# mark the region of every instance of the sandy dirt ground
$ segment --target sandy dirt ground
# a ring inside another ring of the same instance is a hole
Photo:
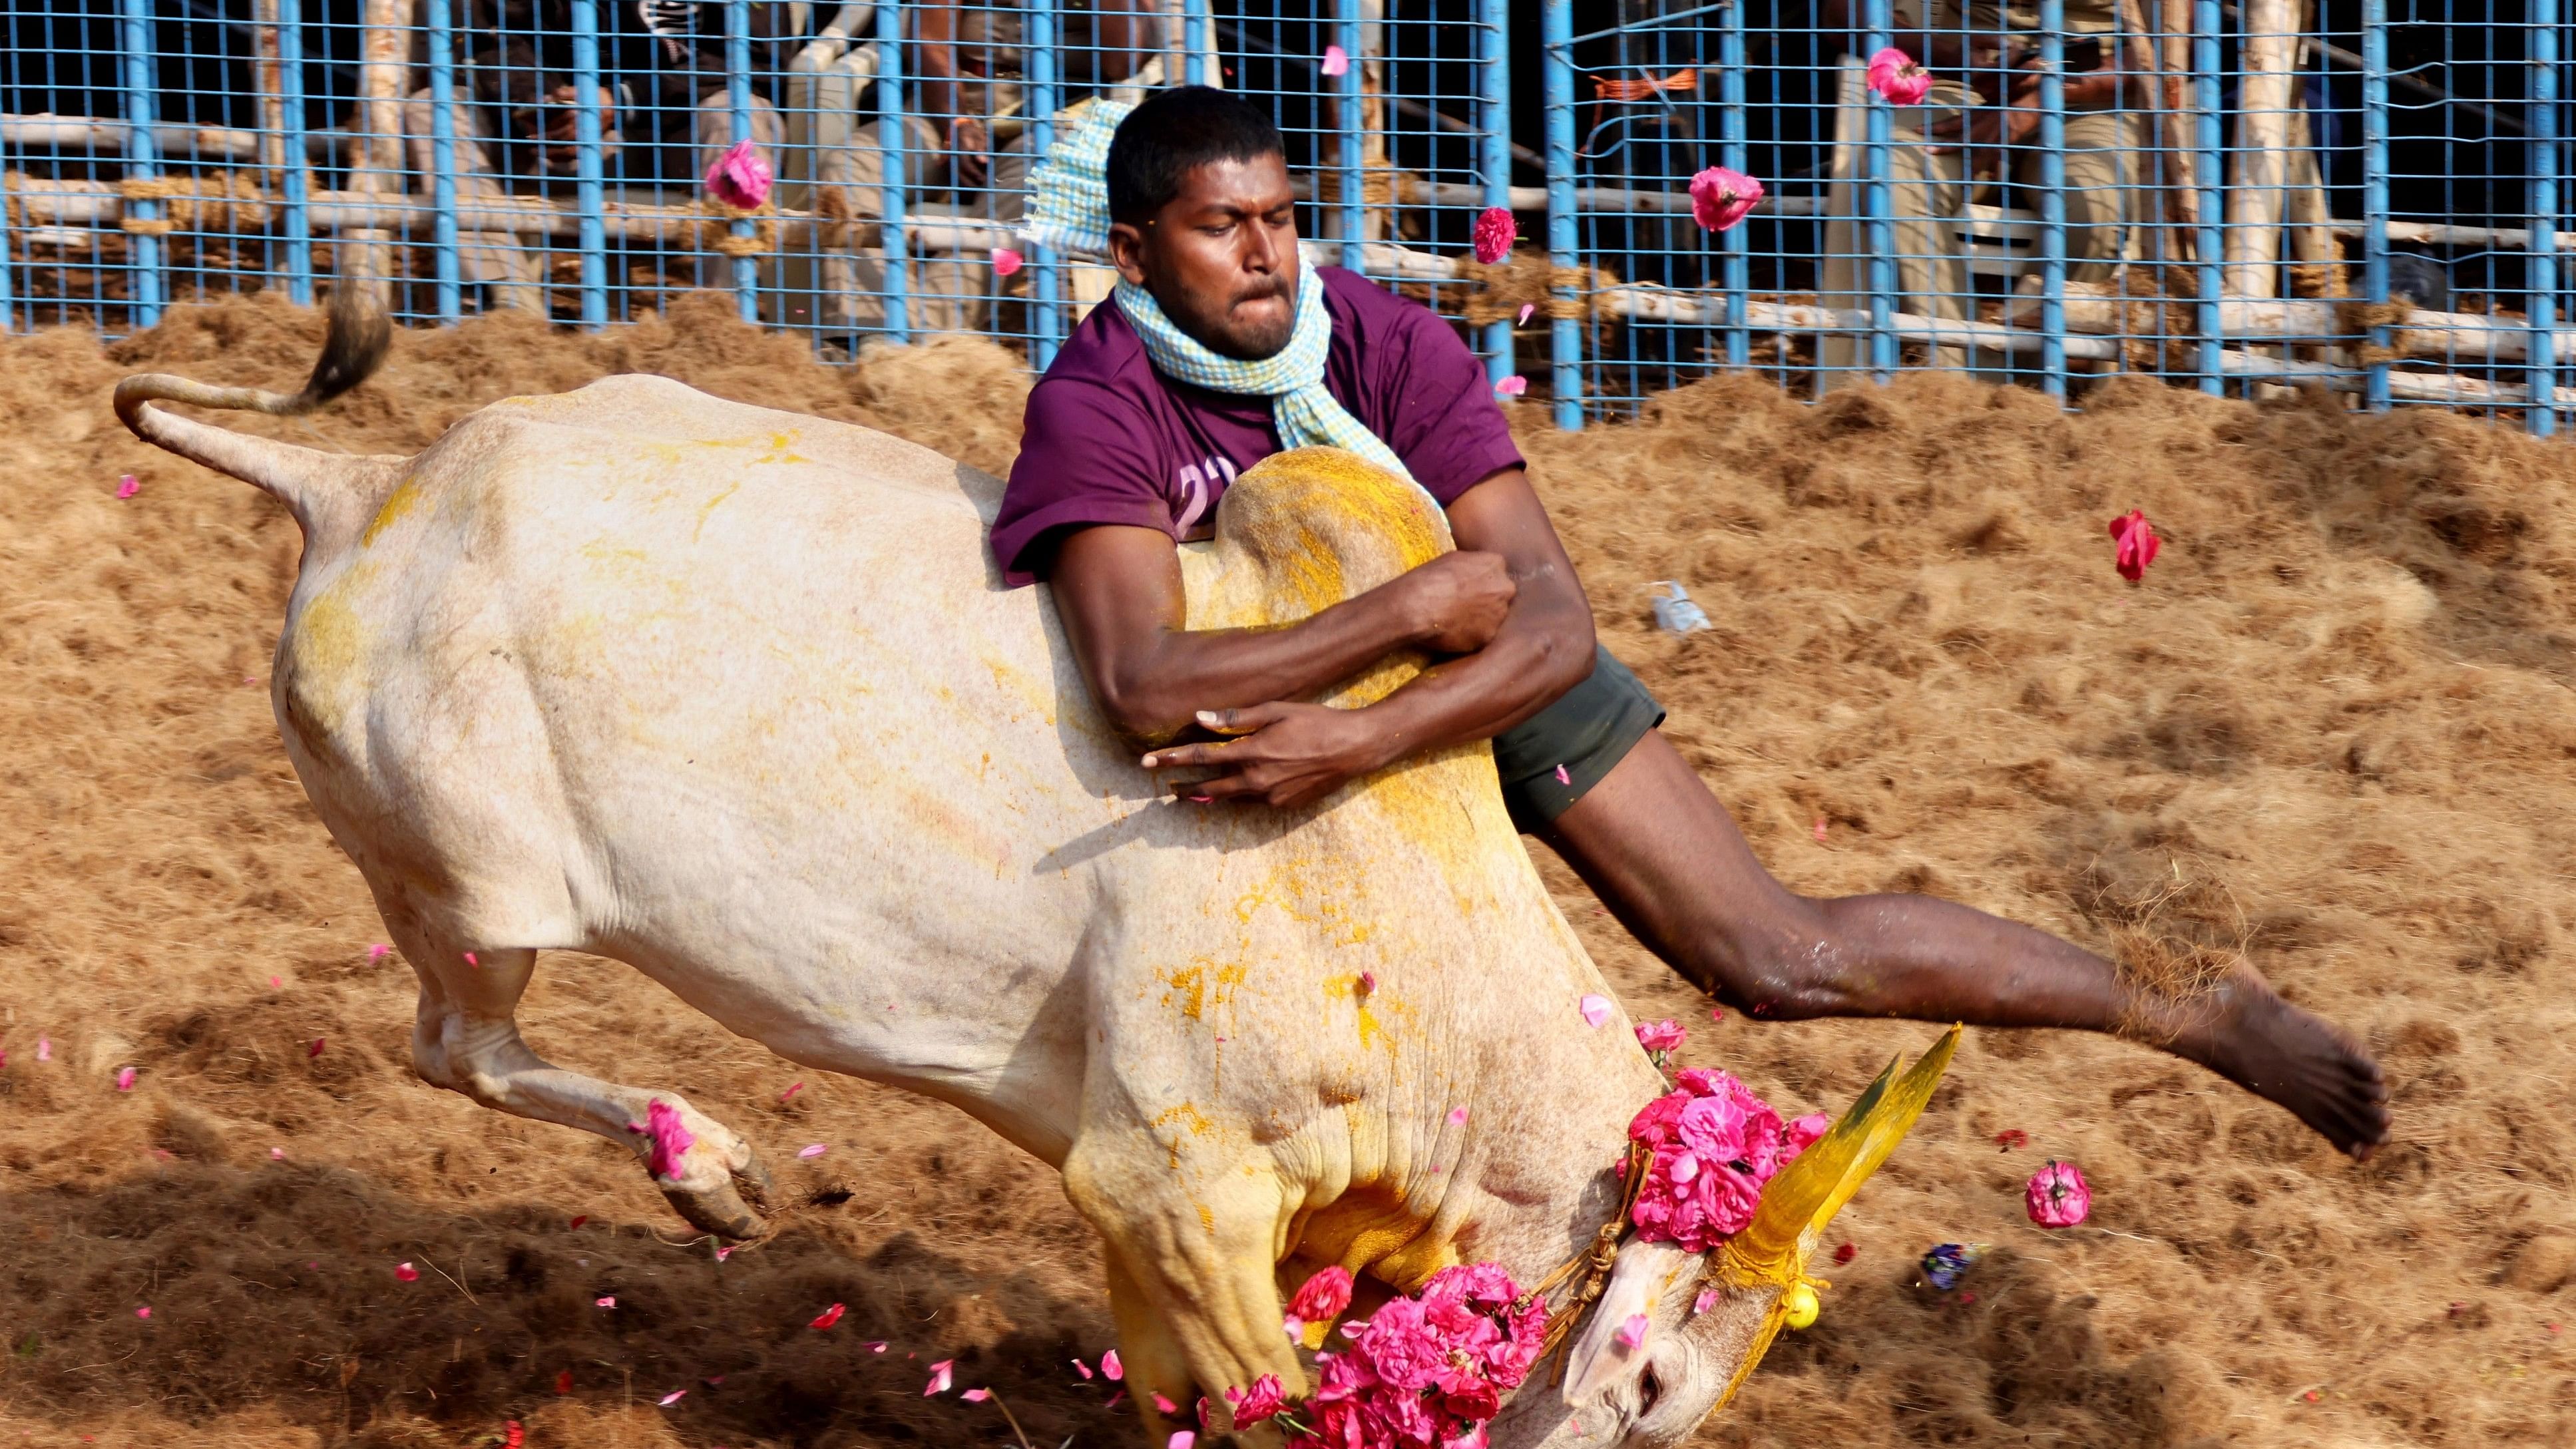
[[[1803,408],[1752,382],[1715,380],[1664,398],[1641,423],[1561,436],[1524,412],[1523,439],[1614,646],[1671,707],[1670,729],[1783,879],[1808,894],[1926,889],[2140,960],[2251,961],[2287,994],[2366,1039],[2391,1073],[2397,1140],[2366,1167],[2341,1160],[2279,1110],[2140,1045],[2066,1034],[1973,1031],[1937,1105],[1833,1231],[1855,1247],[1814,1330],[1785,1339],[1704,1445],[2539,1445],[2576,1443],[2576,960],[2569,951],[2576,774],[2576,453],[2430,412],[2377,418],[2115,385],[2070,417],[2032,396],[1927,376]],[[719,1263],[613,1144],[491,1113],[415,1081],[406,1064],[413,989],[351,868],[310,813],[277,740],[265,686],[298,538],[265,496],[133,442],[106,406],[116,377],[148,366],[274,388],[301,378],[319,319],[248,300],[178,311],[154,333],[105,349],[75,330],[0,340],[0,1445],[451,1446],[500,1443],[512,1419],[543,1446],[996,1445],[1010,1440],[999,1408],[921,1395],[932,1360],[997,1393],[1036,1445],[1132,1445],[1136,1420],[1067,1362],[1112,1346],[1095,1248],[1050,1174],[950,1109],[794,1069],[608,961],[550,955],[521,1018],[557,1060],[672,1087],[761,1143],[802,1203],[779,1240]],[[1008,464],[1025,383],[993,349],[949,342],[831,371],[692,298],[666,319],[586,338],[504,319],[403,337],[385,377],[311,422],[248,425],[348,451],[412,451],[491,398],[653,370],[729,397],[878,425],[990,469]],[[1922,1025],[1717,1021],[1547,860],[1561,902],[1638,1014],[1693,1022],[1684,1062],[1731,1068],[1786,1108],[1837,1107]],[[2052,1234],[2023,1221],[2020,1182],[2049,1155],[2079,1160],[2097,1189],[2092,1223]],[[2169,541],[2142,587],[2114,576],[2106,520],[2141,506]],[[1959,1292],[1917,1287],[1911,1260],[1941,1240],[1995,1245]],[[1646,585],[1684,579],[1716,624],[1684,639],[1653,631]]]

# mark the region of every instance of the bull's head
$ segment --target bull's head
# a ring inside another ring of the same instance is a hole
[[[1804,1280],[1809,1258],[1834,1215],[1889,1156],[1927,1104],[1955,1049],[1960,1031],[1955,1027],[1899,1077],[1893,1061],[1832,1128],[1766,1185],[1754,1220],[1716,1253],[1695,1256],[1668,1244],[1626,1243],[1607,1287],[1565,1360],[1561,1399],[1534,1380],[1492,1425],[1494,1445],[1556,1449],[1642,1449],[1679,1444],[1748,1377],[1789,1315],[1789,1297]],[[1633,1350],[1617,1343],[1619,1326],[1640,1313],[1653,1325],[1651,1334]],[[1703,1290],[1714,1290],[1718,1298],[1707,1312],[1692,1312]]]

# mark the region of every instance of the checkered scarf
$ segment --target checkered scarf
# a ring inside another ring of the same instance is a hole
[[[1320,445],[1342,448],[1408,481],[1414,480],[1400,457],[1333,397],[1323,379],[1333,328],[1318,279],[1307,275],[1298,285],[1295,326],[1287,346],[1269,357],[1253,361],[1222,357],[1179,329],[1146,289],[1121,280],[1114,294],[1118,306],[1140,338],[1154,368],[1167,376],[1218,392],[1272,398],[1274,421],[1286,448]]]

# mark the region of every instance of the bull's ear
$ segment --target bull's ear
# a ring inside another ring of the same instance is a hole
[[[1640,1372],[1650,1360],[1653,1343],[1649,1337],[1631,1347],[1618,1343],[1619,1330],[1632,1318],[1643,1314],[1651,1323],[1659,1318],[1659,1309],[1678,1296],[1695,1291],[1704,1261],[1668,1242],[1648,1244],[1631,1240],[1620,1248],[1613,1273],[1584,1330],[1569,1352],[1564,1379],[1563,1397],[1570,1406],[1588,1403],[1598,1392]]]
[[[1925,1109],[1956,1049],[1962,1030],[1955,1025],[1899,1078],[1893,1061],[1833,1127],[1765,1185],[1754,1220],[1724,1249],[1730,1269],[1749,1269],[1786,1287],[1802,1269],[1805,1247],[1883,1163]]]

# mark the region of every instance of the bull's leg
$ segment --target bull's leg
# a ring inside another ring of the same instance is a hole
[[[1225,1390],[1247,1387],[1264,1374],[1276,1375],[1294,1398],[1305,1388],[1304,1368],[1284,1330],[1273,1262],[1283,1215],[1283,1191],[1264,1160],[1224,1164],[1195,1160],[1176,1172],[1148,1133],[1101,1133],[1088,1141],[1119,1141],[1121,1147],[1103,1152],[1079,1143],[1064,1168],[1068,1196],[1107,1240],[1110,1292],[1129,1384],[1155,1446],[1177,1428],[1197,1428],[1197,1401],[1207,1399],[1210,1427],[1222,1433],[1232,1425]],[[1239,1444],[1267,1446],[1280,1442],[1272,1425],[1239,1434]],[[1177,1408],[1171,1416],[1159,1411],[1156,1395]],[[1151,1160],[1129,1160],[1137,1144]]]
[[[464,949],[411,937],[397,929],[397,936],[422,985],[413,1041],[414,1068],[423,1079],[514,1115],[588,1130],[626,1145],[649,1164],[654,1145],[645,1127],[654,1101],[676,1110],[692,1139],[673,1172],[654,1181],[685,1219],[707,1231],[738,1240],[761,1237],[768,1227],[757,1208],[770,1186],[768,1173],[746,1141],[691,1106],[679,1094],[616,1085],[554,1066],[536,1055],[522,1040],[513,1015],[532,975],[536,952],[524,949],[481,949],[470,962]]]

